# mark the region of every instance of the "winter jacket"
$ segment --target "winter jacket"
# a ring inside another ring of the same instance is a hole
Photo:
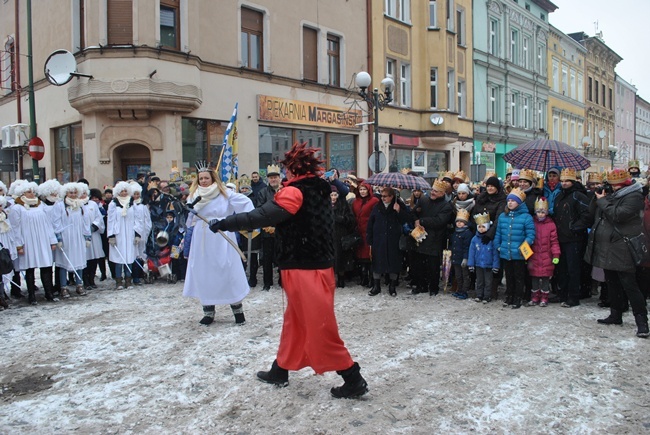
[[[535,216],[535,203],[539,197],[543,196],[543,190],[535,187],[533,187],[528,191],[526,192],[526,196],[525,203],[531,216]]]
[[[269,185],[267,185],[258,192],[255,196],[254,201],[254,205],[256,208],[261,207],[265,204],[272,201],[277,191]],[[262,230],[261,234],[262,238],[271,238],[275,237],[275,233]]]
[[[507,260],[525,260],[519,249],[525,240],[531,247],[535,240],[535,227],[532,216],[528,213],[528,209],[524,202],[514,210],[508,212],[501,215],[497,224],[497,229],[494,241],[495,246],[500,250],[500,258]]]
[[[500,260],[499,253],[494,244],[494,240],[484,245],[483,241],[484,233],[477,233],[472,239],[470,245],[468,264],[469,267],[478,267],[488,269],[500,269]]]
[[[361,236],[362,240],[356,251],[356,258],[364,260],[368,260],[370,257],[370,248],[367,242],[366,234],[368,223],[372,210],[380,201],[375,196],[371,194],[372,190],[370,186],[366,184],[369,194],[365,197],[361,197],[357,192],[357,196],[352,204],[352,208],[356,221],[359,235]]]
[[[645,196],[644,204],[643,223],[643,227],[646,240],[646,246],[650,247],[650,195],[644,194]],[[650,257],[640,266],[646,267],[650,267]],[[645,193],[645,186],[644,191]]]
[[[589,236],[584,259],[593,266],[608,270],[634,273],[636,269],[627,245],[622,236],[638,236],[642,231],[642,220],[641,215],[643,208],[643,199],[642,188],[638,182],[614,192],[592,202],[590,209],[594,216],[594,223]]]
[[[548,180],[546,180],[543,189],[543,196],[547,199],[549,207],[549,215],[554,216],[554,207],[555,199],[561,190],[561,184],[562,183],[558,182],[553,190],[548,184]]]
[[[429,197],[423,196],[419,204],[421,209],[420,213],[416,215],[416,219],[418,219],[428,234],[425,239],[414,248],[415,252],[431,256],[441,256],[447,236],[447,225],[452,223],[455,215],[451,203],[444,198],[433,200]]]
[[[530,276],[539,277],[549,277],[553,276],[555,265],[551,262],[555,258],[559,258],[561,253],[555,223],[551,217],[547,217],[542,222],[534,217],[535,233],[535,241],[531,246],[533,254],[527,261],[528,268]]]
[[[451,237],[452,265],[460,265],[464,259],[468,259],[469,254],[469,250],[473,234],[469,228],[466,226],[459,230],[458,227]]]
[[[490,214],[490,219],[493,223],[485,234],[488,240],[494,240],[494,236],[496,232],[498,219],[500,215],[506,211],[506,195],[501,188],[497,193],[491,195],[486,192],[481,193],[477,198],[471,215],[473,221],[473,216],[477,214],[486,213]]]
[[[374,207],[369,218],[366,234],[367,241],[372,249],[372,270],[376,273],[401,273],[401,268],[403,255],[399,248],[399,240],[402,233],[402,225],[409,221],[409,214],[405,207],[400,207],[400,212],[394,211],[395,197],[392,203],[386,208],[382,201]]]
[[[353,270],[354,260],[354,250],[347,251],[343,250],[341,241],[343,236],[351,234],[356,231],[356,222],[350,207],[343,197],[339,197],[332,208],[334,216],[334,236],[335,258],[335,272],[339,274],[344,272]]]
[[[587,229],[590,227],[591,219],[589,212],[589,201],[582,185],[574,182],[569,189],[562,189],[555,199],[554,208],[554,218],[560,243],[580,242],[586,239]]]

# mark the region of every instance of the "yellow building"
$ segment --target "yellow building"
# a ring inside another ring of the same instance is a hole
[[[470,168],[473,129],[472,18],[472,0],[457,0],[453,2],[434,2],[422,0],[402,1],[389,0],[384,2],[373,1],[369,15],[370,73],[373,77],[372,87],[377,87],[383,77],[391,77],[396,83],[393,102],[379,114],[380,149],[388,155],[388,166],[391,171],[407,168],[423,173],[437,173],[442,171],[464,169],[468,174]],[[369,150],[373,147],[372,135],[369,135]]]

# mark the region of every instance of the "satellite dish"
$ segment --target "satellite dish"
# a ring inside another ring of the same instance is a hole
[[[68,83],[72,79],[73,75],[76,71],[76,61],[73,54],[66,50],[60,49],[50,54],[45,64],[44,71],[46,79],[53,85],[60,86]]]
[[[600,130],[598,134],[599,138],[604,139],[606,135],[606,131],[604,130]]]
[[[445,119],[441,116],[437,114],[432,114],[430,118],[430,122],[434,125],[439,125],[443,124],[444,120]]]

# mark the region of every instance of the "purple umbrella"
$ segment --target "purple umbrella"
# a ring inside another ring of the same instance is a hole
[[[518,168],[522,168],[531,169],[544,172],[553,167],[570,168],[578,170],[588,169],[591,165],[590,160],[581,155],[576,149],[562,142],[546,139],[537,139],[521,145],[504,155],[503,159],[507,162]]]
[[[380,173],[374,174],[365,180],[366,183],[377,186],[385,186],[400,189],[408,189],[413,190],[415,189],[428,190],[432,188],[425,179],[419,176],[404,174],[400,172],[390,172],[388,173]]]

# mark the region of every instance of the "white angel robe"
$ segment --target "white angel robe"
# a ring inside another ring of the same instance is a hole
[[[6,248],[9,250],[11,258],[15,264],[17,257],[16,245],[14,239],[14,232],[7,217],[4,221],[0,222],[0,242],[4,248]],[[13,272],[10,272],[2,276],[2,280],[4,288],[9,288],[10,283],[12,278]]]
[[[25,270],[34,268],[51,267],[53,262],[53,256],[51,245],[57,245],[57,240],[52,223],[50,219],[47,215],[43,206],[40,205],[27,208],[20,204],[14,204],[8,212],[9,217],[13,232],[16,247],[23,246],[24,250],[24,254],[19,256],[19,264],[20,270]]]
[[[91,227],[90,229],[91,235],[91,246],[86,248],[86,259],[89,260],[99,259],[105,257],[105,254],[103,250],[102,240],[101,236],[105,230],[105,226],[103,216],[100,211],[98,203],[91,201],[84,205],[84,211]],[[99,229],[96,231],[92,231],[92,227],[93,223]]]
[[[107,232],[108,237],[114,236],[116,240],[115,246],[109,244],[109,260],[118,264],[126,264],[130,265],[135,261],[136,255],[136,248],[134,244],[135,234],[135,210],[130,204],[123,215],[124,208],[117,206],[114,200],[110,204],[108,209]]]
[[[223,237],[220,233],[213,233],[209,228],[208,224],[192,215],[188,219],[188,227],[194,225],[192,236],[183,295],[187,297],[198,298],[202,305],[210,305],[233,304],[243,300],[250,290],[241,258],[237,252]],[[244,195],[227,190],[226,197],[220,194],[201,209],[198,213],[207,220],[215,219],[222,219],[234,213],[248,212],[254,209],[252,202]],[[236,245],[236,237],[234,232],[224,232]]]
[[[145,260],[147,259],[146,250],[146,243],[151,231],[152,227],[151,215],[147,205],[137,204],[133,206],[135,217],[135,231],[140,235],[141,239],[136,248],[136,257]]]
[[[86,257],[86,249],[85,236],[90,236],[90,224],[82,206],[75,210],[66,206],[64,201],[59,201],[54,206],[52,214],[54,221],[54,232],[61,235],[63,246],[55,251],[55,265],[68,271],[73,271],[85,269],[87,264]]]

